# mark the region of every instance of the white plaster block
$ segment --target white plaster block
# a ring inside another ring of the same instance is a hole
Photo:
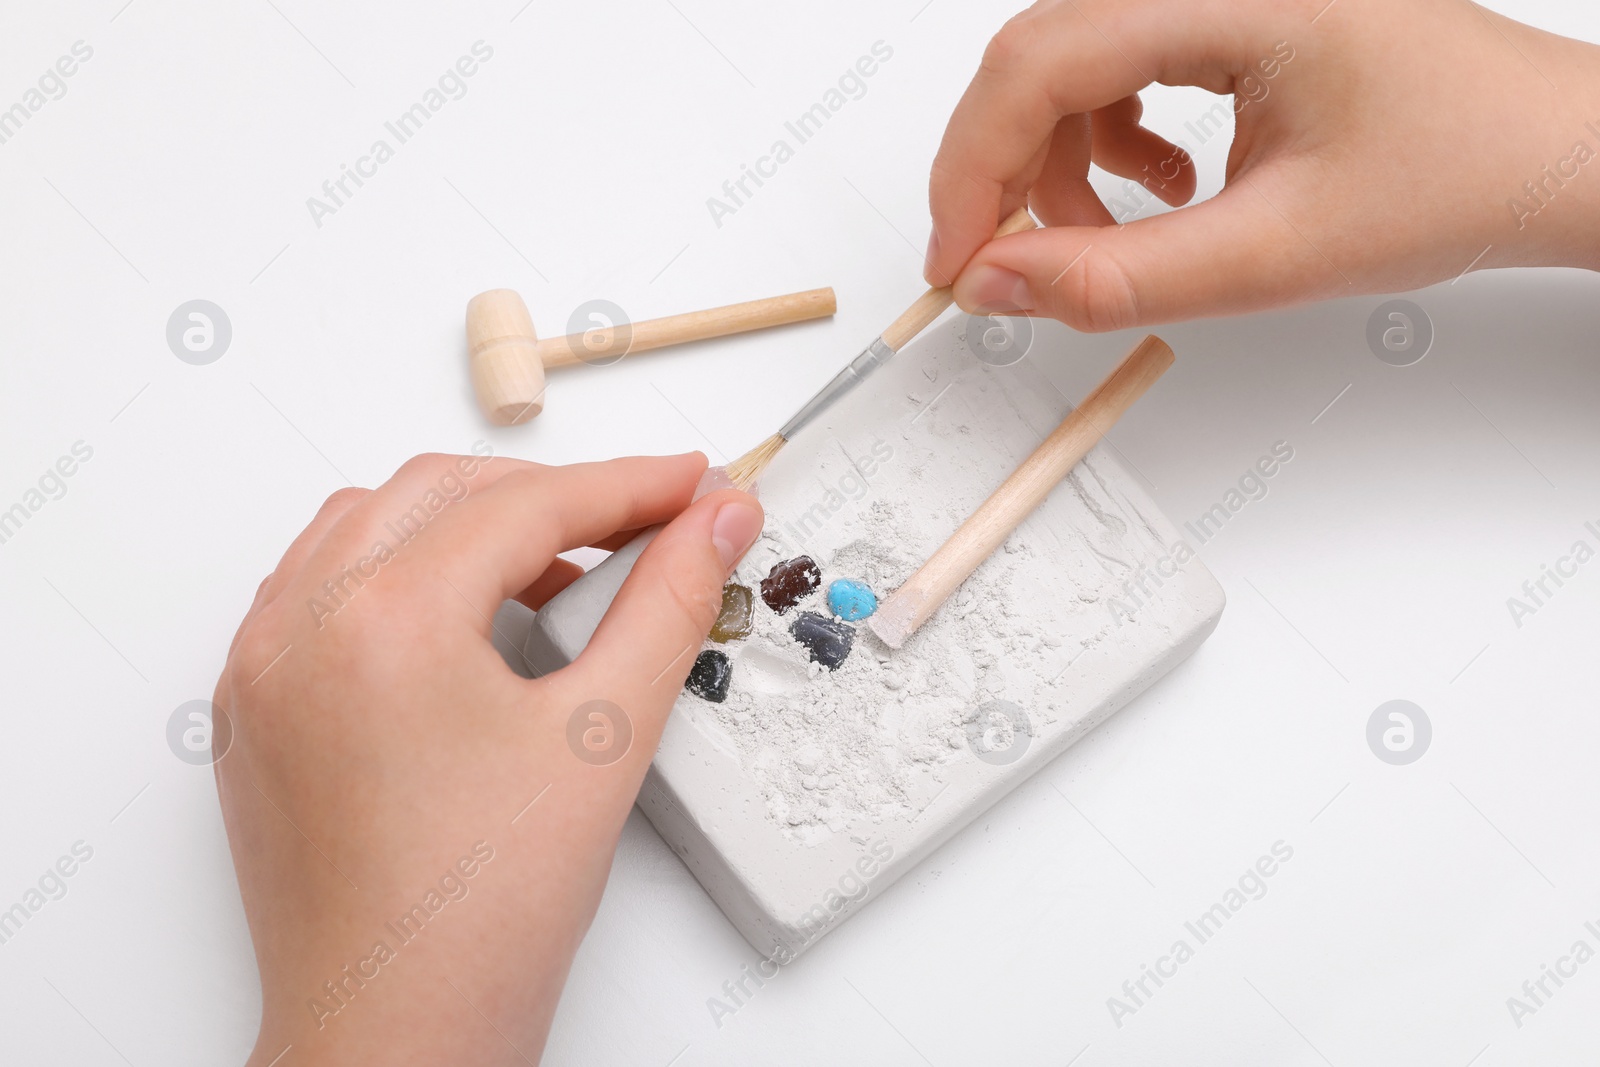
[[[851,656],[835,675],[806,660],[785,629],[801,609],[826,610],[813,599],[779,618],[759,600],[759,582],[774,562],[803,553],[817,561],[826,584],[837,576],[867,580],[882,598],[904,579],[1067,413],[1068,404],[1029,361],[997,368],[976,361],[961,339],[958,323],[930,331],[783,450],[761,483],[767,530],[732,579],[757,590],[758,634],[721,647],[734,660],[733,691],[724,705],[681,694],[637,803],[743,936],[759,951],[786,960],[811,945],[1010,791],[1195,650],[1215,626],[1225,602],[1221,588],[1136,481],[1104,446],[1098,447],[902,650],[889,651],[860,624]],[[643,545],[638,541],[603,562],[536,614],[524,653],[541,672],[560,668],[582,649]],[[1013,733],[995,713],[1009,706],[1022,730]],[[987,743],[1011,733],[1010,748]]]

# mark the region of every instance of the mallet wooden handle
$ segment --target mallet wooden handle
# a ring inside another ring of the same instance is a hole
[[[953,292],[950,286],[929,289],[881,334],[882,340],[896,353],[953,304]],[[1004,221],[994,234],[995,239],[1034,228],[1036,224],[1025,207],[1019,209]]]
[[[499,425],[514,425],[538,416],[544,405],[545,369],[584,362],[608,365],[629,354],[674,344],[829,316],[837,309],[832,288],[823,288],[619,326],[609,326],[543,341],[537,339],[529,313],[519,293],[505,288],[478,293],[468,304],[466,319],[469,365],[479,405],[491,421]]]
[[[898,649],[1046,498],[1108,430],[1175,360],[1168,344],[1152,335],[1146,336],[910,578],[890,596],[868,621],[869,628],[890,646]]]
[[[605,361],[682,342],[705,339],[830,316],[836,312],[836,296],[831,288],[821,288],[648,320],[619,327],[600,327],[586,332],[537,341],[536,349],[546,369],[588,362]]]

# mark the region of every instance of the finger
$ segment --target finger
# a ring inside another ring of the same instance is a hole
[[[310,522],[288,547],[264,585],[273,581],[274,576],[285,578],[292,576],[342,518],[371,494],[372,490],[356,487],[345,487],[328,496]]]
[[[584,572],[586,568],[558,556],[544,574],[532,586],[512,598],[536,610],[540,608]],[[586,547],[612,553],[627,544],[644,532],[639,529],[621,530]]]
[[[327,497],[311,521],[290,544],[274,569],[259,585],[254,598],[230,644],[230,655],[247,624],[290,583],[305,562],[339,521],[370,494],[371,490],[355,487],[348,487],[336,491]]]
[[[1137,181],[1167,204],[1177,206],[1186,203],[1193,197],[1196,186],[1196,171],[1193,160],[1187,151],[1139,125],[1143,105],[1137,96],[1131,96],[1093,113],[1092,156],[1094,163],[1109,173]]]
[[[580,702],[598,698],[614,701],[633,717],[636,729],[649,740],[644,755],[646,759],[720,606],[722,587],[734,566],[760,534],[765,515],[753,496],[723,489],[700,499],[665,527],[640,556],[585,649],[571,667],[558,676],[566,698]]]
[[[512,471],[439,516],[424,536],[397,557],[396,565],[429,576],[444,574],[478,610],[490,615],[499,603],[533,584],[547,570],[559,552],[591,544],[622,530],[637,529],[670,520],[688,505],[707,459],[699,452],[669,457],[633,457],[602,462]]]
[[[327,497],[311,521],[291,543],[272,572],[260,583],[250,606],[232,638],[228,652],[230,659],[249,623],[258,616],[259,612],[288,586],[306,561],[341,519],[370,494],[370,489],[348,487],[336,491]]]
[[[536,611],[585,572],[582,567],[568,560],[558,558],[531,584],[511,598]]]
[[[1248,179],[1201,204],[1117,227],[1057,227],[1005,237],[980,250],[955,284],[955,300],[967,311],[1008,306],[1055,318],[1081,331],[1099,332],[1199,317],[1236,314],[1350,291],[1348,280],[1302,229],[1294,228]]]
[[[1131,95],[1153,81],[1202,86],[1225,92],[1234,53],[1251,46],[1241,33],[1216,28],[1203,17],[1202,5],[1119,4],[1106,0],[1078,0],[1074,3],[1040,4],[1009,21],[989,44],[979,70],[955,109],[931,170],[930,195],[933,229],[925,274],[931,285],[958,274],[968,259],[989,240],[1001,218],[1018,204],[1032,180],[1028,172],[1059,121],[1065,116],[1096,111]]]
[[[979,69],[954,111],[933,164],[930,179],[930,208],[934,219],[926,275],[931,285],[956,276],[972,253],[988,241],[1005,212],[1021,199],[1043,162],[1043,152],[1059,120],[1069,115],[1090,112],[1137,91],[1149,80],[1092,28],[1074,4],[1053,8],[1035,7],[1011,19],[987,46]]]
[[[356,502],[324,536],[304,564],[310,585],[317,586],[374,554],[383,557],[400,551],[442,514],[495,484],[500,479],[515,472],[540,469],[540,465],[514,459],[477,454],[457,455],[431,453],[414,456],[403,463],[388,480]]]
[[[697,496],[707,494],[718,489],[731,488],[733,484],[722,467],[714,467],[706,470],[698,481],[695,492]],[[622,530],[593,543],[589,547],[606,551],[615,551],[631,541],[643,531],[636,530]],[[759,499],[759,485],[752,485],[745,492]]]
[[[1108,225],[1114,220],[1088,181],[1091,150],[1091,115],[1076,114],[1060,119],[1053,134],[1044,164],[1029,193],[1029,208],[1047,226],[1075,225],[1093,226]]]
[[[586,547],[589,547],[609,552],[615,551],[632,540],[642,531],[635,529],[633,530],[622,530],[599,540]]]

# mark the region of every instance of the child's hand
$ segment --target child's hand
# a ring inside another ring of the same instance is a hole
[[[233,742],[216,766],[220,798],[263,983],[263,1023],[251,1067],[264,1067],[292,1043],[292,1064],[523,1064],[537,1060],[573,954],[597,907],[617,839],[671,707],[718,608],[724,578],[760,532],[763,512],[751,496],[723,490],[689,504],[706,460],[695,454],[562,467],[472,457],[418,456],[376,491],[346,490],[333,495],[262,585],[237,635],[214,699],[232,718]],[[672,520],[641,557],[582,657],[568,668],[531,682],[512,673],[490,644],[491,618],[505,597],[539,605],[581,572],[555,554],[580,545],[621,543],[630,531]],[[573,714],[595,700],[577,722],[588,743],[568,745]]]
[[[929,182],[934,231],[926,274],[933,285],[956,281],[956,300],[968,311],[1026,309],[1093,331],[1265,308],[1309,299],[1416,288],[1484,267],[1545,264],[1596,267],[1600,254],[1600,49],[1532,29],[1461,0],[1043,0],[1000,30],[951,120]],[[1224,191],[1202,205],[1118,226],[1086,182],[1089,163],[1137,181],[1170,205],[1187,203],[1196,186],[1189,156],[1141,127],[1137,91],[1155,81],[1235,94],[1236,126]],[[1047,228],[985,244],[998,221],[1026,200]]]

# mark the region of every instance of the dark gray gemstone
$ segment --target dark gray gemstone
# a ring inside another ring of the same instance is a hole
[[[811,659],[831,670],[836,670],[846,659],[852,647],[855,629],[847,624],[813,612],[802,612],[790,626],[790,634],[807,649]]]

